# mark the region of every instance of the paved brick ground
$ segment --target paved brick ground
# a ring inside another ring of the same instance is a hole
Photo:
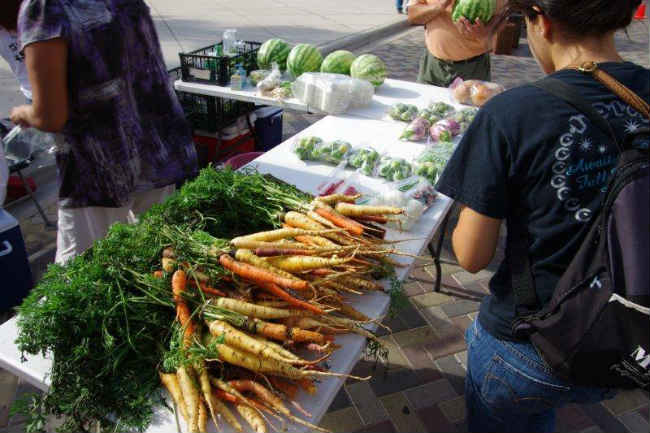
[[[487,292],[487,285],[496,265],[504,255],[501,246],[493,263],[484,271],[473,275],[452,264],[443,265],[443,290],[439,293],[432,292],[435,270],[431,263],[425,263],[414,269],[404,286],[411,304],[399,317],[385,322],[394,331],[390,335],[384,332],[381,338],[392,351],[385,366],[366,359],[360,360],[353,374],[373,373],[373,379],[367,383],[349,382],[344,385],[320,424],[336,432],[466,432],[463,388],[466,365],[466,349],[462,333],[475,317],[480,300]],[[558,411],[557,432],[649,432],[649,394],[639,391],[618,393],[617,397],[601,404],[583,405],[570,405]],[[424,41],[421,29],[415,29],[371,50],[386,61],[391,78],[414,81]],[[511,56],[493,56],[492,65],[493,80],[509,88],[542,77],[523,38],[519,47]],[[0,433],[22,432],[25,428],[20,419],[8,419],[8,408],[16,396],[35,390],[0,369]],[[626,59],[650,67],[648,52],[648,21],[636,21],[628,30],[617,35],[617,46]],[[38,216],[20,222],[31,254],[53,240],[53,235],[44,232]],[[284,122],[284,137],[288,138],[323,117],[285,111]],[[454,261],[447,235],[442,257]],[[453,215],[446,235],[456,223]]]

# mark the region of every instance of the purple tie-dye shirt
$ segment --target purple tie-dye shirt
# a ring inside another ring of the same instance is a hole
[[[57,156],[61,184],[59,194],[61,206],[72,208],[91,206],[118,207],[124,206],[132,193],[145,191],[169,185],[195,174],[197,167],[196,153],[191,140],[191,132],[167,74],[156,32],[147,7],[142,0],[24,0],[20,11],[18,25],[21,48],[32,43],[62,37],[68,42],[68,74],[70,117],[64,129],[65,144]]]

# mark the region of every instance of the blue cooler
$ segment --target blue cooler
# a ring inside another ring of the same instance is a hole
[[[0,208],[0,273],[3,277],[0,286],[0,311],[6,311],[20,304],[24,297],[26,297],[33,284],[31,271],[28,260],[24,242],[18,222],[14,217],[4,210]]]
[[[255,150],[264,152],[269,150],[281,143],[282,139],[283,119],[282,120],[283,111],[281,108],[275,107],[265,107],[256,109],[254,113],[256,117],[255,124],[255,130],[257,141]]]

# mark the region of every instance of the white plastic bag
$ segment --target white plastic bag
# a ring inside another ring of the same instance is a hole
[[[357,107],[361,107],[367,105],[371,100],[374,93],[374,88],[361,80],[357,80],[341,74],[336,74],[312,72],[308,73],[304,73],[293,83],[292,88],[295,97],[308,106],[329,114],[337,114],[344,113],[350,106]]]
[[[271,73],[267,76],[262,81],[258,82],[256,87],[260,93],[264,95],[270,92],[281,84],[281,80],[282,74],[277,64],[278,63],[273,63]]]

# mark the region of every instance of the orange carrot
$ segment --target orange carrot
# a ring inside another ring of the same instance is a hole
[[[337,212],[329,206],[324,204],[319,204],[314,210],[317,214],[326,219],[332,223],[337,226],[345,229],[354,235],[361,236],[365,230],[361,224],[342,215]]]
[[[276,284],[272,282],[261,281],[257,282],[259,287],[276,296],[281,299],[286,301],[296,307],[304,309],[317,314],[321,315],[325,313],[322,309],[314,305],[294,297],[289,294]]]
[[[272,385],[278,390],[283,393],[290,399],[294,399],[298,391],[298,387],[292,383],[287,380],[277,376],[267,376]]]
[[[185,272],[182,270],[176,270],[172,276],[172,284],[173,298],[176,305],[177,317],[181,325],[185,329],[183,337],[183,343],[184,347],[189,347],[191,344],[191,340],[194,333],[194,326],[191,320],[190,321],[191,315],[189,308],[182,295],[186,289],[187,281]]]
[[[226,297],[227,295],[226,293],[214,288],[208,286],[204,283],[200,283],[200,289],[205,293],[211,295],[223,297]]]
[[[310,274],[317,276],[325,276],[330,275],[335,272],[334,271],[334,270],[326,268],[318,268],[310,271]]]
[[[222,254],[219,258],[220,264],[225,268],[245,279],[252,281],[258,284],[263,283],[272,283],[278,286],[298,290],[308,290],[308,284],[306,281],[294,280],[278,276],[264,269],[241,262],[235,260],[230,256],[226,254]]]
[[[153,272],[153,277],[158,279],[163,278],[163,272],[162,270],[158,270]]]

